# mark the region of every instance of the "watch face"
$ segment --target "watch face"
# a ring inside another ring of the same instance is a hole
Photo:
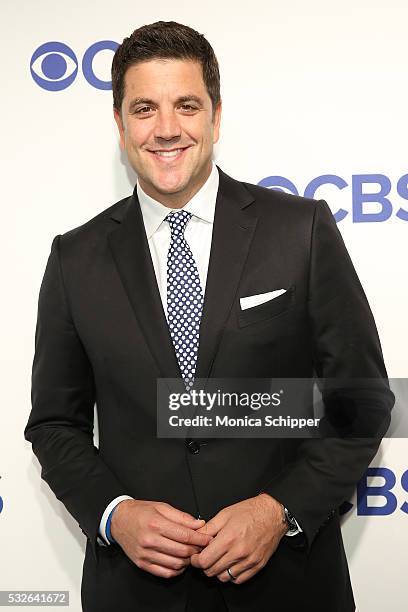
[[[293,515],[285,508],[285,513],[286,521],[288,525],[288,531],[291,532],[292,532],[297,530],[297,526],[296,521]]]

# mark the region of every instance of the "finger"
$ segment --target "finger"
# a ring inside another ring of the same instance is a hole
[[[203,526],[198,529],[198,532],[208,534],[214,537],[218,534],[221,529],[227,524],[229,517],[227,512],[221,511],[210,520],[206,522]]]
[[[147,548],[172,556],[182,558],[190,558],[192,555],[197,554],[202,551],[202,547],[180,543],[162,536],[159,536],[156,542],[155,538]]]
[[[199,554],[194,554],[191,558],[191,564],[192,566],[206,570],[216,563],[228,552],[229,546],[229,542],[219,536],[213,539]]]
[[[197,529],[205,525],[204,519],[197,519],[187,512],[181,511],[166,503],[161,503],[157,505],[157,509],[163,516],[172,521],[179,524],[191,529]]]
[[[141,569],[155,575],[159,577],[167,578],[171,578],[179,575],[183,573],[186,568],[183,568],[179,570],[175,570],[155,564],[152,564],[146,561],[141,561],[141,560],[137,562],[137,566]]]
[[[226,570],[220,573],[217,577],[221,582],[230,582],[236,585],[242,584],[254,576],[262,567],[260,564],[252,564],[251,568],[243,569],[245,570],[240,569],[239,565],[229,567],[230,571],[235,578],[233,581],[230,576]]]
[[[234,554],[234,550],[230,550],[228,553],[224,555],[209,567],[205,569],[205,573],[208,577],[217,576],[224,574],[228,568],[229,568],[234,576],[254,566],[255,562],[249,561],[247,554]],[[232,571],[233,567],[236,571]]]
[[[190,563],[189,558],[180,558],[165,554],[160,552],[152,551],[145,551],[145,553],[141,556],[141,560],[148,563],[152,565],[158,565],[162,567],[178,571],[183,569],[187,567]]]
[[[197,554],[193,554],[190,559],[190,562],[193,567],[199,568],[201,567],[200,564],[199,553],[195,553]]]
[[[163,517],[159,524],[156,525],[155,522],[151,525],[154,530],[156,528],[161,535],[176,542],[196,546],[204,547],[211,541],[211,536],[196,531],[173,522]]]

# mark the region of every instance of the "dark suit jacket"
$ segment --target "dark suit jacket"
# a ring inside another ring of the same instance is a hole
[[[346,500],[378,449],[380,439],[212,439],[192,452],[184,440],[156,438],[156,378],[180,376],[155,277],[136,191],[133,196],[123,199],[78,228],[54,238],[40,293],[32,385],[32,410],[24,433],[42,465],[42,476],[88,536],[81,588],[85,612],[117,610],[183,612],[190,579],[198,570],[190,567],[178,578],[164,580],[137,568],[117,545],[102,548],[96,541],[100,518],[109,501],[124,493],[139,499],[165,501],[194,515],[210,519],[222,508],[265,490],[289,508],[304,529],[304,535],[283,538],[275,554],[258,574],[242,585],[220,584],[229,611],[257,610],[347,612],[355,609],[339,522],[338,506]],[[385,379],[375,397],[361,397],[361,405],[381,407],[387,421],[392,401],[375,324],[367,300],[327,204],[236,181],[221,171],[196,370],[196,377],[298,377],[375,377]],[[271,301],[241,312],[239,298],[284,287],[293,289]],[[99,421],[99,450],[93,444],[93,409],[96,401]]]

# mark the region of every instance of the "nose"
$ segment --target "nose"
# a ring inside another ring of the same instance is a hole
[[[161,140],[170,141],[179,139],[181,135],[181,128],[176,111],[173,109],[162,109],[157,112],[155,128],[154,132],[155,138],[158,142]]]

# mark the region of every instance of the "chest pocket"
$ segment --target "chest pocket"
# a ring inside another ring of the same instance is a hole
[[[292,309],[295,303],[295,287],[291,285],[286,292],[264,303],[242,310],[240,304],[239,298],[238,297],[237,310],[238,327],[244,327],[251,324],[268,320],[278,316]]]

